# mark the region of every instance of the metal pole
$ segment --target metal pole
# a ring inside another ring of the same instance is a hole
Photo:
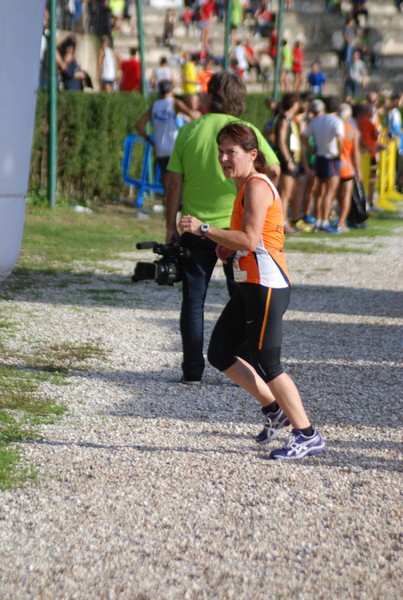
[[[279,100],[279,96],[280,90],[279,91],[280,71],[281,67],[283,34],[283,26],[284,4],[284,0],[279,0],[279,9],[277,21],[278,40],[277,41],[277,52],[275,68],[274,94],[274,99],[276,102]]]
[[[49,71],[48,92],[49,104],[48,108],[49,112],[49,143],[48,172],[48,190],[49,204],[51,208],[55,208],[56,204],[56,188],[57,166],[57,85],[56,62],[56,0],[50,0],[49,9],[49,50],[48,54],[49,60]]]
[[[148,95],[148,87],[146,77],[145,53],[144,42],[143,20],[142,9],[142,0],[136,0],[137,23],[138,39],[139,48],[141,64],[142,91],[145,98],[147,99]]]
[[[229,66],[229,57],[231,26],[231,18],[232,4],[232,0],[227,0],[227,5],[225,21],[225,38],[224,61],[224,70],[228,70]]]

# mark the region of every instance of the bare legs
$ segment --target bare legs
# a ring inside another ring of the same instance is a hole
[[[295,385],[289,376],[285,373],[283,373],[268,383],[267,383],[260,377],[252,366],[240,358],[237,358],[235,363],[231,367],[224,371],[224,374],[250,394],[263,406],[268,406],[276,400],[289,419],[293,427],[299,429],[303,429],[309,427],[310,423],[303,407],[299,393]]]
[[[319,187],[316,204],[315,215],[317,221],[328,221],[331,211],[333,201],[336,195],[337,188],[339,183],[339,176],[333,176],[328,179],[319,179]]]
[[[353,186],[353,180],[349,180],[347,181],[341,181],[338,193],[338,198],[340,210],[338,226],[341,227],[346,227],[346,221],[350,211]]]

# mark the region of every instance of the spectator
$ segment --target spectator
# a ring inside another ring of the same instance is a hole
[[[388,124],[387,129],[389,138],[395,140],[397,144],[396,169],[396,183],[401,191],[403,187],[403,141],[402,118],[401,108],[402,104],[402,96],[400,92],[395,91],[391,94],[388,110]]]
[[[159,97],[135,124],[135,128],[141,136],[155,147],[155,154],[157,162],[160,168],[162,183],[165,190],[166,182],[166,172],[167,166],[179,130],[176,116],[180,113],[187,115],[190,119],[200,117],[200,112],[191,110],[182,100],[174,98],[172,85],[171,81],[168,80],[159,82]],[[152,141],[147,132],[147,123],[152,122],[154,134],[154,141]]]
[[[173,47],[173,42],[175,23],[175,15],[173,10],[168,9],[165,16],[164,25],[163,35],[162,40],[164,45],[168,47]]]
[[[297,40],[294,45],[293,50],[293,55],[292,70],[294,74],[294,90],[297,92],[301,90],[303,82],[303,65],[304,61],[302,43],[301,41]]]
[[[214,329],[208,351],[209,362],[259,401],[265,418],[265,427],[256,439],[256,443],[267,443],[276,438],[280,430],[291,422],[294,428],[292,440],[283,448],[271,452],[270,459],[300,459],[307,455],[321,452],[325,444],[319,432],[312,427],[303,407],[299,393],[295,385],[283,369],[280,360],[282,337],[282,318],[289,304],[291,284],[284,255],[284,236],[282,232],[282,215],[280,199],[277,191],[265,173],[267,166],[259,147],[255,132],[241,123],[230,123],[218,133],[219,160],[226,177],[235,180],[237,191],[229,230],[204,224],[198,218],[188,215],[181,218],[181,231],[203,237],[217,244],[217,254],[224,262],[236,252],[234,273],[238,278],[239,283],[237,291],[229,300]],[[249,348],[252,359],[250,364],[239,358],[239,347],[246,344]]]
[[[359,51],[355,50],[353,53],[352,64],[348,67],[347,78],[345,86],[345,96],[350,96],[355,99],[361,97],[362,89],[367,86],[367,76],[368,74],[366,66],[362,59]]]
[[[258,37],[262,36],[267,29],[271,25],[272,19],[272,10],[271,3],[266,0],[261,0],[260,4],[254,14],[255,26],[255,33]]]
[[[344,123],[336,114],[339,103],[337,97],[333,96],[327,99],[328,107],[328,113],[324,115],[325,104],[320,100],[315,101],[320,108],[319,114],[307,126],[301,137],[304,148],[314,152],[314,148],[310,147],[308,140],[311,135],[313,137],[317,156],[315,167],[318,180],[318,190],[315,211],[315,230],[330,233],[337,233],[337,229],[330,226],[329,220],[333,202],[339,184],[340,174],[340,156],[344,133]]]
[[[75,57],[76,43],[75,38],[71,37],[67,37],[60,45],[58,49],[59,53],[59,58],[58,62],[61,73],[61,80],[63,89],[71,91],[83,91],[84,87],[84,82],[88,82],[88,75],[81,68],[77,62]]]
[[[292,70],[292,51],[286,39],[282,40],[281,63],[280,88],[283,93],[288,91],[288,81],[289,75]]]
[[[278,102],[272,97],[268,97],[265,101],[266,106],[268,109],[270,114],[270,118],[265,125],[262,132],[264,136],[269,143],[272,148],[275,149],[275,141],[274,126],[276,118],[279,113],[280,109]]]
[[[398,12],[402,12],[402,10],[403,0],[395,0],[395,4],[398,11]]]
[[[298,233],[298,229],[290,225],[288,221],[289,215],[289,206],[294,198],[296,190],[296,179],[301,173],[301,144],[298,126],[294,119],[299,109],[299,103],[298,96],[294,93],[287,93],[282,96],[280,107],[280,112],[275,121],[274,126],[274,141],[276,152],[280,162],[281,172],[279,189],[283,205],[284,223],[284,233],[289,234],[294,234]]]
[[[231,38],[231,45],[234,46],[235,41],[238,34],[238,29],[242,26],[244,18],[244,6],[241,0],[233,0],[231,6],[231,16],[230,20]]]
[[[371,69],[377,69],[377,58],[374,47],[372,36],[372,32],[371,28],[367,27],[359,31],[360,35],[359,39],[356,45],[356,49],[360,51],[362,58],[366,64],[368,64]]]
[[[209,48],[210,40],[209,41],[210,32],[211,20],[216,10],[215,2],[211,0],[205,0],[201,5],[199,11],[199,18],[197,23],[197,27],[201,30],[201,49],[207,52]]]
[[[112,35],[112,12],[109,6],[108,0],[99,0],[97,4],[93,4],[91,8],[90,23],[90,28],[93,33],[100,39],[101,39],[103,35]]]
[[[198,92],[198,84],[196,68],[195,62],[191,53],[192,52],[185,52],[184,61],[181,72],[182,78],[182,92],[185,94],[194,94]]]
[[[168,61],[166,57],[162,56],[157,67],[155,67],[150,78],[150,86],[153,91],[158,91],[158,87],[160,82],[169,80],[172,84],[173,89],[175,88],[176,82],[172,68],[168,65]]]
[[[321,71],[319,63],[316,61],[311,64],[311,69],[307,77],[307,81],[309,86],[309,90],[313,95],[318,96],[322,96],[325,91],[326,82],[326,78],[325,74]]]
[[[111,38],[104,34],[101,39],[101,46],[98,53],[98,79],[101,91],[107,92],[111,92],[115,90],[115,86],[117,79],[118,69],[117,71],[118,60],[117,56],[112,48]]]
[[[242,73],[242,78],[246,81],[248,77],[249,64],[248,59],[246,48],[242,41],[239,38],[236,43],[230,56],[230,60],[232,59],[236,59],[238,68],[240,73]]]
[[[275,27],[271,33],[269,40],[268,51],[269,56],[272,58],[274,65],[276,64],[278,47],[277,49],[278,41],[278,31]]]
[[[111,10],[112,16],[115,21],[117,25],[118,29],[120,29],[120,25],[123,17],[124,15],[125,5],[125,1],[123,0],[109,0],[109,6]]]
[[[39,88],[48,88],[49,68],[49,38],[50,34],[49,27],[49,10],[45,9],[44,14],[42,34],[41,40],[40,53],[40,63]]]
[[[203,108],[200,95],[198,93],[185,96],[183,100],[188,107],[193,113],[193,118],[181,112],[177,112],[176,122],[179,129],[184,125],[196,118],[198,118],[204,114]]]
[[[353,4],[353,7],[352,14],[357,26],[360,26],[360,16],[364,16],[366,23],[368,22],[369,15],[365,0],[352,0]]]
[[[130,58],[126,60],[121,61],[120,66],[120,87],[121,91],[129,92],[134,91],[141,91],[142,87],[141,70],[141,64],[137,57],[137,48],[132,47],[130,50]]]
[[[351,122],[352,113],[352,109],[350,105],[346,103],[342,103],[338,109],[338,113],[344,124],[344,134],[340,159],[340,182],[337,197],[339,204],[339,216],[337,225],[337,229],[339,233],[347,231],[347,218],[350,212],[354,181],[354,176],[356,176],[360,182],[362,178],[361,169],[360,142],[360,136],[358,131]]]
[[[216,137],[221,128],[229,122],[238,121],[244,109],[246,89],[244,84],[237,75],[224,71],[215,74],[209,82],[208,113],[199,119],[184,126],[179,132],[168,167],[167,195],[166,208],[167,228],[166,243],[180,243],[191,250],[191,255],[183,265],[182,305],[180,323],[183,348],[183,383],[200,383],[204,369],[203,336],[204,305],[208,284],[217,260],[215,243],[190,234],[184,234],[180,239],[176,227],[176,219],[181,200],[183,204],[182,215],[191,214],[203,221],[219,227],[229,227],[235,189],[233,182],[226,179],[219,165],[216,142]],[[257,129],[253,127],[258,136],[259,144],[269,163],[269,175],[276,176],[279,170],[277,158]],[[232,264],[224,265],[229,287],[233,291]]]
[[[262,71],[261,67],[260,60],[254,48],[253,39],[249,37],[245,44],[246,56],[248,63],[248,68],[249,72],[255,69],[256,75],[256,80],[259,81],[262,79]]]
[[[354,17],[351,14],[346,17],[346,22],[343,33],[344,40],[344,44],[343,61],[347,68],[351,65],[352,61],[353,53],[354,48],[353,45],[356,35],[356,25]]]
[[[208,84],[210,80],[214,74],[214,70],[213,70],[215,63],[214,57],[208,56],[203,67],[199,73],[198,72],[197,78],[200,88],[200,93],[202,97],[203,103],[205,103],[208,91]]]

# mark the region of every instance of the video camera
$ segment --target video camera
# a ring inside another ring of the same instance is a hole
[[[155,253],[163,257],[150,263],[144,262],[138,262],[135,267],[133,276],[131,278],[133,282],[137,282],[145,280],[155,280],[160,285],[168,285],[172,286],[175,282],[180,282],[182,279],[182,260],[187,258],[191,255],[189,249],[171,244],[160,244],[154,241],[148,241],[135,244],[137,249],[152,249]]]

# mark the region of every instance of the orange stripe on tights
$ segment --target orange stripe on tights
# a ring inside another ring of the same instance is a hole
[[[269,288],[268,291],[265,308],[264,316],[262,324],[261,333],[260,335],[258,349],[261,350],[263,344],[263,340],[267,322],[269,310],[271,296],[272,290],[273,289]]]

